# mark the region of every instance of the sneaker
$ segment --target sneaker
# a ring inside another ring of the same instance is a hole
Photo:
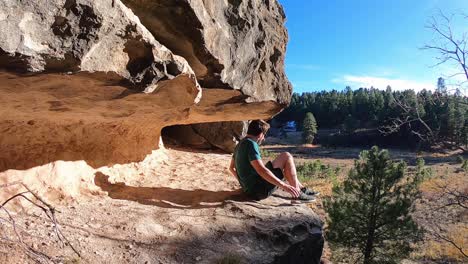
[[[303,193],[307,195],[313,196],[317,196],[321,193],[320,192],[314,191],[306,187],[302,187],[304,188],[301,188],[301,193]]]
[[[297,200],[308,201],[314,201],[315,199],[315,197],[310,195],[304,194],[306,193],[301,192],[299,196],[298,198],[297,196]]]

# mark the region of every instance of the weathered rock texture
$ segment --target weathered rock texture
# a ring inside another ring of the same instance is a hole
[[[285,16],[281,7],[275,0],[259,1],[241,1],[237,0],[221,1],[201,1],[185,0],[179,1],[165,0],[161,1],[143,0],[123,0],[139,16],[143,23],[153,34],[160,41],[175,53],[186,58],[196,74],[198,80],[203,87],[222,87],[241,90],[247,96],[247,101],[275,100],[282,104],[289,104],[291,88],[283,70],[287,33],[283,26]],[[243,123],[224,123],[198,125],[192,128],[200,139],[204,139],[205,144],[200,145],[195,142],[189,145],[205,148],[207,144],[227,151],[232,152],[236,142],[236,137],[244,131]],[[175,134],[181,134],[191,129],[179,127],[171,129]],[[184,144],[188,140],[179,137],[178,142]],[[202,131],[220,131],[217,133],[207,133]]]
[[[286,193],[277,193],[285,198],[276,196],[257,202],[244,200],[239,191],[239,182],[226,171],[231,155],[209,152],[190,152],[173,149],[160,149],[141,162],[94,169],[85,163],[56,161],[52,166],[46,165],[26,171],[9,170],[4,177],[0,172],[0,184],[21,180],[57,208],[57,218],[62,230],[71,243],[82,255],[79,259],[69,247],[63,247],[57,240],[49,223],[39,209],[24,209],[28,213],[14,215],[17,227],[22,232],[27,244],[53,258],[55,262],[110,263],[207,263],[229,263],[229,256],[240,263],[316,263],[322,252],[322,223],[318,215],[312,211],[309,204],[298,203],[289,199]],[[26,257],[21,247],[13,247],[8,241],[0,244],[0,263],[32,263]],[[0,193],[0,201],[4,201],[13,194],[25,191],[20,185],[4,187]],[[7,223],[0,225],[1,236],[14,237],[13,228]],[[30,203],[24,199],[16,199],[9,204],[17,202],[25,206]],[[8,217],[2,210],[0,216]]]
[[[9,169],[25,169],[59,160],[83,160],[95,167],[141,160],[153,150],[158,148],[161,129],[165,126],[224,121],[238,121],[271,117],[290,101],[291,87],[284,73],[283,64],[287,35],[283,25],[285,16],[277,1],[188,1],[157,1],[84,0],[34,1],[5,0],[0,3],[0,172]],[[226,137],[212,132],[206,124],[192,127],[212,145],[232,150],[233,132]],[[223,126],[225,131],[240,131]]]
[[[274,100],[281,104],[289,104],[291,88],[283,70],[284,58],[287,40],[287,33],[283,25],[285,17],[281,6],[274,0],[257,1],[251,0],[206,1],[196,0],[182,0],[178,1],[168,0],[123,0],[129,6],[153,35],[163,44],[176,54],[183,56],[191,66],[202,86],[208,88],[217,88],[221,87],[240,90],[248,96],[248,101],[255,101]]]

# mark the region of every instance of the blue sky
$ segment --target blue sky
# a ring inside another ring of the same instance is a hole
[[[437,14],[438,8],[447,14],[455,12],[468,14],[468,0],[278,0],[284,7],[287,18],[286,25],[289,35],[286,58],[286,72],[294,88],[294,92],[302,92],[333,89],[342,90],[348,85],[355,89],[372,85],[377,88],[385,89],[387,83],[395,89],[413,88],[418,90],[424,87],[434,89],[438,76],[447,76],[453,73],[456,66],[448,64],[438,67],[430,67],[436,63],[436,52],[419,49],[424,45],[437,41],[432,31],[425,28],[431,16]],[[455,19],[452,26],[458,33],[468,29],[468,19],[463,19]]]

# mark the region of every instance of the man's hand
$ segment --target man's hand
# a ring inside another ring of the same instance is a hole
[[[294,198],[298,198],[300,194],[300,191],[294,187],[288,184],[284,183],[284,184],[280,186],[281,189],[287,192]]]

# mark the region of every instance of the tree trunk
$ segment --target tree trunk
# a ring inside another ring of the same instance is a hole
[[[371,256],[372,251],[373,247],[374,237],[374,229],[370,227],[368,231],[368,235],[364,252],[364,264],[370,264],[372,259]]]

